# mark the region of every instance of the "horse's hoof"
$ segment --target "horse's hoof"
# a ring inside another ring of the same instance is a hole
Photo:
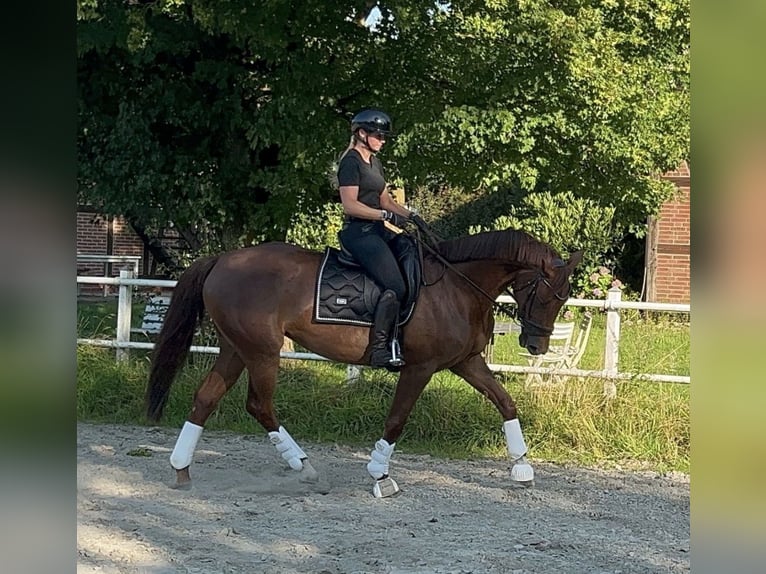
[[[189,466],[182,469],[176,469],[176,480],[175,484],[170,485],[170,488],[178,490],[190,490],[192,486],[192,483],[189,470]]]
[[[533,482],[534,478],[534,470],[530,464],[523,462],[518,462],[511,468],[511,478],[514,482],[521,483],[526,483]]]
[[[300,471],[299,482],[306,483],[316,483],[319,479],[319,475],[308,460],[303,460],[303,469]]]
[[[376,482],[373,488],[373,494],[375,498],[384,498],[396,495],[401,491],[398,485],[391,477],[386,477],[376,481]]]

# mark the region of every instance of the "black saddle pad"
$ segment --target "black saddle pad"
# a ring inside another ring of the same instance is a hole
[[[359,267],[348,267],[338,261],[339,250],[327,246],[318,273],[314,301],[314,321],[318,323],[327,323],[366,326],[373,326],[374,313],[381,291],[377,284]],[[409,321],[415,306],[413,300],[400,311],[399,326],[404,325]]]

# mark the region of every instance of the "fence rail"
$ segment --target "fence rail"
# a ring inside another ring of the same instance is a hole
[[[564,306],[595,308],[607,312],[604,368],[600,370],[558,369],[491,363],[487,365],[492,371],[499,372],[550,374],[566,376],[601,378],[605,380],[604,387],[605,394],[612,397],[616,392],[615,381],[636,379],[649,381],[687,384],[691,382],[690,377],[664,374],[624,373],[619,371],[620,311],[624,309],[660,311],[678,313],[690,313],[690,305],[681,303],[658,303],[621,301],[621,290],[614,288],[609,290],[606,300],[580,299],[568,299]],[[127,360],[129,349],[153,349],[155,344],[131,341],[132,299],[134,287],[149,287],[172,288],[177,284],[174,280],[134,279],[132,271],[122,270],[119,277],[103,277],[77,276],[77,283],[115,285],[119,286],[116,339],[100,339],[78,338],[78,344],[116,348],[118,360]],[[312,353],[288,352],[282,351],[281,358],[330,361],[325,357]],[[191,352],[216,354],[220,351],[216,346],[191,346]],[[503,303],[516,303],[512,297],[503,294],[496,301]]]

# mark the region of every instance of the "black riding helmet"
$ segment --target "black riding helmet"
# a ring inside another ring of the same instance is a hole
[[[392,135],[392,121],[388,114],[382,111],[373,109],[369,109],[358,112],[352,119],[351,124],[351,132],[356,135],[359,129],[363,129],[369,133],[373,133],[377,132],[387,136]]]

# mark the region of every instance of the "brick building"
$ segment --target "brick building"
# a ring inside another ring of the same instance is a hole
[[[676,196],[663,205],[658,215],[650,219],[646,240],[645,262],[646,276],[646,301],[690,303],[690,167],[685,161],[676,171],[665,174],[664,178],[674,183],[677,189]]]
[[[77,255],[128,255],[141,257],[141,274],[148,274],[151,264],[150,256],[143,243],[123,217],[110,217],[86,208],[78,208],[77,215]],[[118,276],[121,269],[129,269],[130,266],[118,263],[85,263],[77,261],[78,274],[85,275],[95,275]]]

